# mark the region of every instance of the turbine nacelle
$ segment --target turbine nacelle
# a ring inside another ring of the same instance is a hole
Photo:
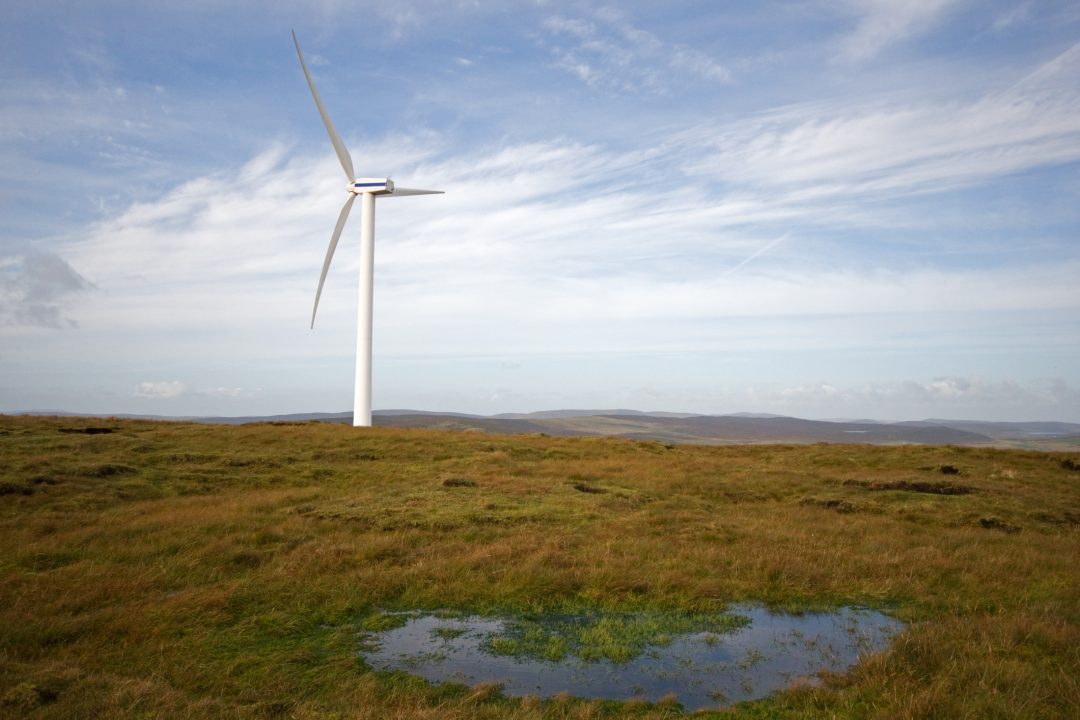
[[[394,184],[392,180],[388,178],[356,178],[347,185],[347,192],[355,194],[367,193],[376,194],[389,194],[394,192]]]

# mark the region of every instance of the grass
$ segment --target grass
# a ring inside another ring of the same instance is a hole
[[[0,716],[55,718],[85,717],[508,718],[676,717],[677,705],[504,697],[496,687],[432,686],[408,675],[373,673],[357,658],[357,634],[399,610],[450,608],[466,612],[527,614],[586,608],[626,613],[716,613],[732,602],[763,602],[778,608],[817,609],[853,604],[887,609],[910,625],[887,652],[867,659],[848,674],[732,709],[724,718],[1070,718],[1080,716],[1080,480],[1076,454],[952,447],[819,445],[702,447],[609,439],[512,436],[315,424],[230,426],[0,416]]]
[[[616,663],[630,662],[650,646],[669,645],[672,635],[706,632],[721,633],[729,632],[745,625],[748,619],[732,614],[694,614],[682,612],[645,611],[629,613],[564,613],[529,614],[508,620],[504,631],[493,636],[490,641],[490,650],[496,654],[544,660],[558,661],[572,655],[588,662],[606,660]]]

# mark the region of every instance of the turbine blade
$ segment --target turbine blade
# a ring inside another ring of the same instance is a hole
[[[389,194],[376,196],[379,198],[401,196],[409,196],[435,194],[444,194],[444,191],[406,188],[395,187],[393,192]]]
[[[314,100],[325,126],[340,163],[349,181],[353,180],[356,176],[350,154],[335,129],[329,117],[304,60],[295,31],[291,32],[301,65]]]
[[[311,326],[312,330],[314,326],[315,317],[326,277],[332,258],[353,203],[357,196],[351,193],[342,208],[330,241],[321,272],[313,307]]]

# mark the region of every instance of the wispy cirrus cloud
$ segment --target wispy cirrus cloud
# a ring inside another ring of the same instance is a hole
[[[556,15],[546,18],[542,24],[552,40],[550,50],[556,67],[569,72],[591,87],[632,94],[642,92],[664,95],[670,92],[675,78],[686,77],[713,82],[728,83],[733,78],[731,69],[703,51],[678,43],[667,43],[654,33],[633,26],[617,11],[606,9],[595,12],[587,18]]]
[[[1015,26],[1023,23],[1029,20],[1032,15],[1034,7],[1034,2],[1028,1],[1014,4],[994,17],[992,28],[995,33],[1002,33],[1007,31]]]
[[[1073,282],[1080,269],[1074,261],[959,270],[917,266],[894,269],[808,258],[797,250],[800,237],[782,234],[794,213],[811,211],[761,196],[755,203],[709,199],[692,184],[657,193],[645,171],[668,154],[646,151],[632,155],[566,141],[503,146],[461,157],[405,139],[383,150],[397,155],[403,175],[453,189],[450,195],[378,202],[377,329],[380,352],[401,356],[563,352],[642,351],[722,347],[736,335],[742,344],[774,346],[764,330],[729,329],[715,323],[724,318],[862,317],[863,336],[908,347],[937,343],[957,330],[948,313],[1072,312],[1078,306]],[[233,171],[191,181],[156,202],[137,204],[69,245],[65,251],[106,291],[79,307],[79,322],[125,337],[175,348],[168,352],[197,358],[209,352],[240,361],[254,350],[262,360],[347,351],[355,331],[356,225],[348,226],[328,280],[315,333],[307,331],[307,317],[322,255],[340,201],[339,171],[332,157],[288,159],[278,146]],[[875,328],[873,318],[901,314],[930,318],[921,332],[888,339],[888,325]],[[802,328],[782,334],[787,347],[816,348],[821,341],[802,319]],[[762,265],[768,250],[783,256]]]
[[[964,0],[907,0],[900,2],[889,0],[846,0],[845,4],[849,12],[855,19],[855,27],[840,42],[836,57],[839,61],[852,63],[864,61],[877,55],[892,46],[931,30],[944,19],[949,10],[960,4]]]
[[[378,202],[375,380],[383,404],[470,409],[470,397],[491,398],[494,411],[579,404],[727,409],[768,409],[735,387],[775,390],[760,403],[813,396],[780,390],[825,385],[873,403],[870,387],[895,387],[902,378],[1010,378],[1021,385],[1078,365],[1075,225],[1078,132],[1076,10],[1064,0],[980,5],[946,1],[726,4],[679,0],[665,5],[565,0],[512,4],[407,0],[360,15],[344,0],[311,0],[297,29],[312,61],[324,97],[362,172],[449,191],[445,196]],[[345,231],[313,332],[308,327],[315,282],[342,194],[340,175],[287,36],[297,5],[275,0],[258,16],[205,5],[68,7],[63,34],[52,32],[56,11],[41,3],[8,14],[7,75],[0,87],[0,241],[8,282],[0,303],[0,397],[11,407],[67,407],[83,392],[86,408],[154,407],[177,413],[347,407],[353,376],[358,218]],[[96,288],[57,285],[34,324],[12,323],[14,260],[45,250]],[[988,403],[991,397],[943,380],[925,397]]]
[[[1074,82],[1080,74],[1080,43],[1063,52],[1014,85],[967,101],[908,97],[882,98],[865,102],[816,103],[780,109],[749,120],[690,131],[688,143],[712,145],[714,151],[688,164],[688,171],[708,173],[731,183],[800,189],[800,196],[808,199],[839,195],[894,194],[952,189],[1032,168],[1068,163],[1080,159],[1080,94]]]
[[[874,211],[851,200],[942,190],[1076,158],[1080,130],[1078,93],[1067,84],[1080,58],[1077,45],[1013,86],[964,103],[885,99],[871,104],[836,103],[781,109],[757,118],[695,128],[675,138],[659,135],[630,151],[567,139],[503,144],[452,152],[437,135],[383,137],[378,147],[353,147],[370,167],[395,167],[400,176],[452,191],[443,197],[380,201],[376,324],[380,351],[400,356],[622,349],[633,352],[725,346],[733,337],[714,321],[734,317],[777,318],[914,314],[931,319],[924,330],[892,341],[879,323],[858,321],[862,332],[875,343],[933,345],[957,330],[948,313],[1072,312],[1076,262],[1037,262],[958,269],[909,264],[886,270],[872,260],[802,251],[799,227],[875,228]],[[160,198],[135,204],[65,245],[63,255],[109,292],[81,305],[76,319],[132,338],[158,334],[157,318],[168,317],[172,334],[185,338],[174,352],[197,357],[208,352],[241,358],[252,347],[270,347],[282,357],[345,351],[354,333],[355,222],[346,232],[326,288],[315,335],[305,329],[318,266],[342,196],[333,155],[303,156],[277,144],[240,167],[189,180]],[[1024,335],[1034,346],[1061,332],[1061,323]],[[814,333],[796,329],[783,335],[789,344],[815,345]],[[773,346],[754,330],[739,342]],[[214,325],[244,329],[222,338]],[[656,176],[674,180],[657,187]]]

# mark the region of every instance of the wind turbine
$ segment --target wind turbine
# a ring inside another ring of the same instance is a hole
[[[317,108],[348,181],[346,188],[348,196],[339,214],[322,267],[314,302],[311,324],[313,329],[319,301],[329,267],[342,231],[357,195],[361,200],[361,261],[359,277],[359,296],[353,426],[371,426],[371,386],[374,234],[375,198],[379,198],[434,194],[440,194],[444,191],[416,189],[397,187],[390,178],[356,177],[351,157],[330,119],[306,65],[299,43],[293,30],[293,38],[299,60]]]

